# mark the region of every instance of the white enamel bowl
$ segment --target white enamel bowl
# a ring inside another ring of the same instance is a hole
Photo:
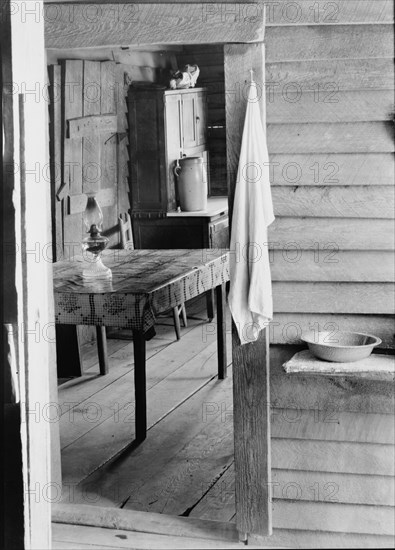
[[[381,343],[381,339],[372,335],[362,333],[350,332],[332,331],[324,332],[310,331],[301,336],[302,341],[306,342],[313,355],[322,360],[334,362],[352,362],[360,360],[370,356],[374,347]]]

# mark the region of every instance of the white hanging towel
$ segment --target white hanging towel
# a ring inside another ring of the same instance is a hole
[[[233,208],[230,250],[230,283],[229,306],[242,344],[254,341],[258,338],[260,332],[273,317],[272,293],[267,234],[267,228],[274,220],[269,174],[269,162],[266,135],[262,124],[258,99],[260,94],[255,83],[251,80],[244,125]]]

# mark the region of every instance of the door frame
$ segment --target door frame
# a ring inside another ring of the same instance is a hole
[[[229,209],[231,217],[242,130],[246,107],[246,94],[242,92],[248,84],[250,67],[254,70],[256,83],[264,90],[264,3],[245,4],[230,2],[172,2],[156,4],[144,0],[139,2],[112,2],[120,10],[138,6],[138,20],[133,22],[133,32],[127,29],[127,46],[138,46],[158,44],[183,45],[219,43],[224,45],[226,98],[226,127]],[[272,534],[270,486],[269,360],[267,330],[263,331],[258,341],[240,347],[234,324],[232,330],[236,490],[236,525],[240,540],[246,541],[249,534],[268,535]],[[86,3],[99,13],[110,9],[106,0],[94,3],[81,0],[78,5],[65,0],[53,0],[42,8],[56,10],[57,16],[26,19],[13,15],[10,20],[13,34],[12,55],[15,66],[21,69],[26,65],[16,41],[28,36],[29,44],[26,51],[34,44],[35,62],[31,65],[29,73],[39,75],[39,81],[45,86],[44,22],[45,26],[45,47],[57,48],[71,45],[76,48],[118,45],[122,38],[118,36],[116,44],[111,44],[112,35],[87,30],[88,20],[82,28],[75,24]],[[22,441],[24,457],[25,504],[25,548],[50,548],[50,497],[40,496],[38,504],[35,491],[38,482],[41,491],[55,482],[50,473],[50,431],[48,422],[32,422],[27,413],[25,426],[22,425]],[[27,330],[23,357],[19,359],[28,366],[37,361],[37,354],[43,354],[40,377],[30,368],[25,368],[26,383],[22,384],[22,397],[28,405],[25,412],[29,413],[29,403],[41,402],[48,405],[54,397],[54,369],[55,359],[53,342],[43,339],[34,347],[35,333]],[[25,248],[25,268],[21,256],[19,263],[21,269],[20,286],[29,278],[41,276],[42,293],[22,292],[19,301],[22,315],[28,318],[26,326],[34,322],[53,324],[52,282],[50,265],[43,262],[36,263],[27,257]],[[47,106],[40,102],[41,118],[37,117],[38,110],[25,111],[25,128],[29,134],[25,148],[26,156],[37,155],[30,131],[33,124],[40,136],[38,156],[44,164],[48,156]],[[25,202],[27,216],[23,226],[27,237],[39,234],[39,242],[50,242],[50,220],[35,211],[33,196],[28,191]],[[50,213],[49,191],[45,181],[41,181],[40,195]],[[53,454],[57,463],[61,453],[55,444],[56,435],[52,433]],[[183,19],[182,32],[176,34],[175,14]],[[260,99],[262,118],[265,113],[264,92]],[[19,132],[16,132],[14,143],[19,148]],[[169,517],[169,534],[175,534]],[[14,106],[14,121],[19,124],[17,112]],[[244,11],[252,6],[254,14]],[[38,450],[42,452],[44,442],[44,461]],[[74,17],[70,23],[70,8]]]

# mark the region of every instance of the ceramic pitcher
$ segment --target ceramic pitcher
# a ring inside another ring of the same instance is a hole
[[[188,212],[207,210],[207,183],[204,174],[203,157],[185,157],[177,160],[174,172],[177,177],[178,190],[181,210]]]

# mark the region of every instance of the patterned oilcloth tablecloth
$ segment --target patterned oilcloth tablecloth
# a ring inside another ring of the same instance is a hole
[[[81,276],[82,262],[60,262],[54,265],[54,280],[55,320],[57,324],[93,325],[133,329],[147,332],[155,323],[155,315],[168,310],[229,280],[229,264],[227,251],[219,251],[215,254],[211,249],[204,262],[201,250],[180,251],[133,251],[133,255],[128,257],[120,250],[116,260],[104,262],[113,269],[113,280],[94,283],[84,283]],[[155,273],[153,270],[145,272],[145,266],[156,266]]]

